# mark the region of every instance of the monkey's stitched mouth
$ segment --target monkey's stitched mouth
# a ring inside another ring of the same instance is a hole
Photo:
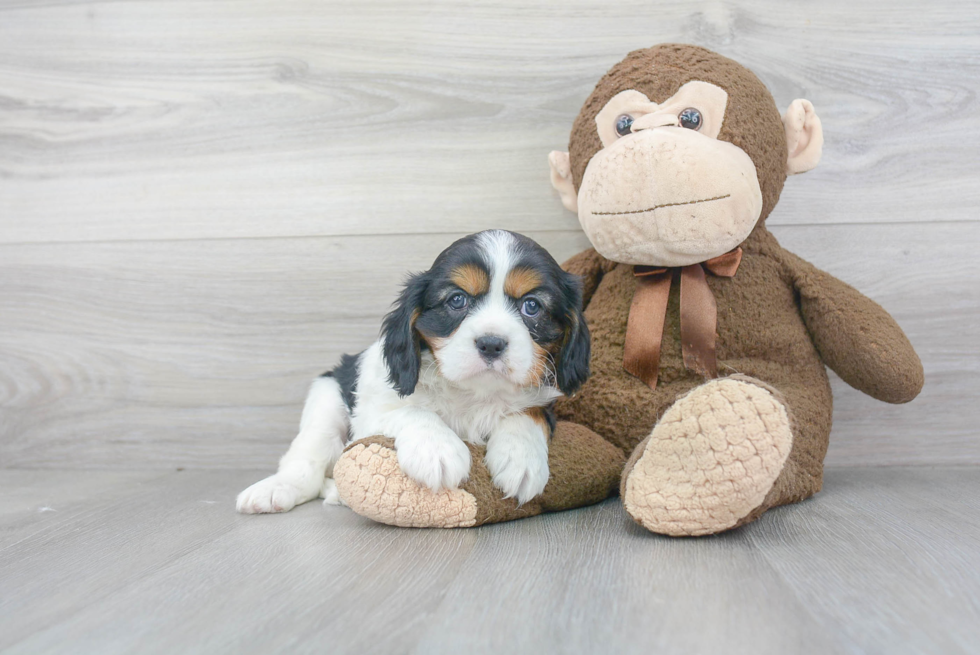
[[[592,212],[593,215],[621,215],[638,214],[653,211],[657,209],[676,206],[690,205],[709,202],[729,198],[731,194],[722,195],[710,198],[688,201],[684,202],[668,203],[654,206],[646,209],[639,210],[612,212]]]

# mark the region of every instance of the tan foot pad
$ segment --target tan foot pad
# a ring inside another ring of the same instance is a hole
[[[545,512],[565,510],[597,503],[614,493],[618,487],[625,461],[621,451],[584,426],[559,421],[549,446],[550,479],[542,494],[520,506],[515,498],[504,498],[503,493],[493,485],[492,476],[484,463],[485,447],[469,444],[472,462],[469,478],[461,488],[434,493],[411,480],[399,467],[393,439],[381,436],[372,436],[349,445],[334,468],[333,475],[339,497],[356,513],[382,523],[404,527],[428,527],[437,528],[468,527],[529,517]]]
[[[376,442],[367,444],[357,443],[350,447],[335,465],[333,474],[340,496],[356,513],[379,522],[400,527],[470,527],[476,524],[477,505],[475,497],[462,489],[444,490],[437,493],[422,487],[401,472],[394,449]]]
[[[623,500],[628,513],[639,523],[653,532],[675,536],[712,534],[734,527],[762,504],[785,464],[792,444],[790,421],[785,407],[767,389],[742,379],[726,378],[708,382],[678,400],[664,415],[644,444],[640,445],[627,465],[622,485]]]

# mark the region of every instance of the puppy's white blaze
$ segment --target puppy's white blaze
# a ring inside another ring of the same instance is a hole
[[[504,282],[515,258],[514,248],[515,244],[514,237],[508,232],[497,230],[491,230],[482,233],[478,236],[477,241],[486,254],[490,270],[490,293],[496,296],[504,297]]]

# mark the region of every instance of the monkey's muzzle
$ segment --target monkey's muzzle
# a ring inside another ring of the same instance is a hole
[[[753,229],[761,214],[762,196],[754,165],[748,155],[737,146],[679,127],[661,127],[632,134],[616,141],[596,154],[585,171],[578,195],[579,218],[585,232],[600,254],[620,263],[662,266],[685,266],[721,255],[741,243]]]

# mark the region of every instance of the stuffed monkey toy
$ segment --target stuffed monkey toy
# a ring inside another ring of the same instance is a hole
[[[593,248],[571,258],[564,268],[583,277],[585,314],[592,336],[591,378],[575,396],[558,402],[559,423],[550,447],[551,479],[543,495],[521,507],[492,487],[476,451],[470,480],[457,490],[431,494],[400,473],[392,443],[381,437],[352,445],[334,468],[339,492],[356,512],[390,524],[444,527],[481,524],[597,502],[618,488],[628,515],[652,532],[675,536],[715,534],[747,523],[774,507],[803,500],[819,491],[831,425],[832,401],[827,365],[851,386],[885,402],[902,403],[912,400],[923,386],[923,367],[905,335],[885,310],[861,293],[782,248],[764,225],[788,176],[812,169],[819,160],[823,141],[820,122],[810,102],[796,99],[782,117],[763,82],[740,64],[698,46],[666,44],[630,53],[600,80],[573,124],[568,153],[550,153],[551,179],[566,208],[576,212]]]

